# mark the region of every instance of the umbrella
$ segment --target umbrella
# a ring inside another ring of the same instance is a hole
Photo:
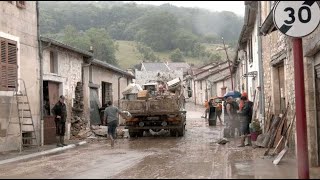
[[[231,91],[227,92],[224,96],[224,98],[227,98],[231,96],[231,97],[236,98],[240,98],[241,97],[241,93],[237,91]]]

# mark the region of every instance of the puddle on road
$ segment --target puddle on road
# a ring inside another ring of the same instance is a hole
[[[254,173],[254,169],[253,164],[254,164],[252,160],[249,160],[245,161],[237,161],[230,163],[231,168],[231,172],[232,178],[249,179],[253,179],[255,178]]]

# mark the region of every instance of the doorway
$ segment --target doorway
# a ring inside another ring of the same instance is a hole
[[[100,125],[101,123],[101,121],[99,109],[101,107],[100,105],[98,93],[98,89],[96,88],[90,88],[90,124],[93,125]]]
[[[44,145],[56,143],[54,142],[56,141],[55,138],[56,134],[55,133],[56,129],[54,120],[54,116],[52,115],[51,110],[58,101],[59,99],[59,83],[50,81],[43,81],[43,102],[44,102],[43,106],[44,130]]]

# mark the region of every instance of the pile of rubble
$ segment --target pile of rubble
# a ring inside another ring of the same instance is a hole
[[[82,134],[83,132],[87,126],[87,122],[85,118],[83,118],[83,104],[84,106],[83,99],[83,86],[81,82],[77,82],[77,85],[75,89],[75,97],[73,105],[72,112],[73,117],[71,120],[71,132],[72,136],[79,136],[80,131]]]

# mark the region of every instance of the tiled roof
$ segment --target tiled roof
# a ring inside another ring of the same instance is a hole
[[[166,64],[162,62],[160,63],[148,63],[144,62],[143,61],[142,66],[144,66],[145,70],[148,71],[168,71],[170,70]]]
[[[109,69],[124,75],[128,76],[132,78],[133,78],[135,77],[131,74],[127,72],[126,71],[119,68],[108,63],[95,59],[94,59],[91,64],[97,65],[102,67],[105,68]]]

